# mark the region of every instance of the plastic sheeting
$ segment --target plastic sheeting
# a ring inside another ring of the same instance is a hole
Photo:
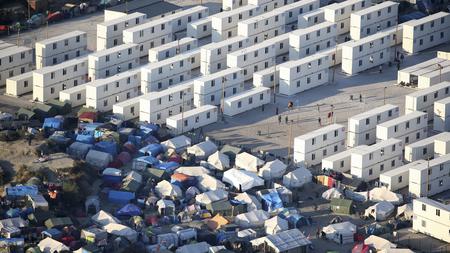
[[[373,235],[370,236],[364,240],[364,244],[369,245],[376,249],[378,251],[394,248],[396,248],[396,244],[394,244],[387,240],[383,238]]]
[[[135,198],[135,194],[132,192],[122,191],[110,190],[108,194],[108,200],[113,203],[121,204],[125,204],[129,202],[131,200]]]
[[[133,204],[127,204],[117,211],[117,216],[127,216],[129,217],[142,215],[142,211],[140,208]]]
[[[111,154],[95,150],[92,149],[87,153],[86,158],[86,162],[90,165],[94,167],[99,169],[103,169],[107,167],[109,163],[111,163],[113,160],[113,156],[112,158]]]
[[[118,152],[117,145],[115,142],[107,141],[102,141],[95,144],[94,147],[95,150],[110,154],[112,157],[116,156]]]
[[[265,221],[270,218],[269,214],[265,211],[261,210],[256,210],[254,211],[253,211],[237,215],[235,218],[235,223],[239,226],[244,228],[248,228],[255,227],[263,226]]]
[[[262,208],[262,206],[260,202],[256,197],[245,192],[237,195],[234,199],[236,200],[244,203],[247,204],[247,210],[248,212],[260,209]]]
[[[398,207],[396,217],[400,217],[402,216],[407,220],[412,220],[414,212],[413,211],[413,207],[412,203],[408,203]]]
[[[214,177],[207,174],[205,174],[198,177],[198,188],[204,192],[207,191],[222,189],[225,189],[226,187],[224,183]]]
[[[107,233],[118,236],[123,237],[127,239],[131,242],[135,242],[137,241],[138,233],[134,230],[126,226],[119,224],[115,224],[112,223],[105,225],[103,228]]]
[[[180,167],[174,171],[177,173],[180,173],[191,176],[201,176],[207,174],[211,173],[210,172],[209,170],[201,166],[193,166],[189,167]]]
[[[377,221],[381,221],[385,220],[394,212],[395,208],[395,206],[391,203],[386,201],[382,201],[378,203],[372,206],[371,206],[365,210],[365,216],[368,217],[372,217]]]
[[[164,148],[161,144],[153,143],[154,144],[150,144],[140,149],[139,152],[142,155],[150,156],[155,157],[164,152]]]
[[[68,247],[62,243],[49,237],[47,237],[39,242],[38,245],[39,249],[44,253],[51,253],[65,251],[70,251],[69,247]]]
[[[6,192],[7,196],[20,196],[22,197],[28,195],[35,195],[39,194],[38,187],[34,185],[28,186],[30,185],[15,185],[17,186],[8,187],[6,188]]]
[[[267,163],[259,170],[258,175],[267,180],[269,180],[282,177],[286,171],[287,165],[277,159],[275,160]]]
[[[322,231],[327,239],[335,241],[337,243],[342,244],[353,243],[354,241],[354,234],[356,233],[357,229],[356,225],[352,224],[353,223],[346,221],[348,222],[344,222],[335,224],[328,225],[330,226],[323,227]]]
[[[78,134],[77,133],[76,140],[78,142],[79,142],[87,144],[93,144],[95,143],[95,139],[92,135]]]
[[[57,130],[62,129],[63,125],[63,120],[62,118],[58,118],[55,117],[51,118],[45,118],[44,121],[42,128],[48,128],[55,129]]]
[[[380,188],[376,188],[372,189],[369,193],[369,199],[374,202],[378,202],[385,201],[389,202],[395,205],[399,205],[403,202],[403,198],[401,194],[398,194],[388,190],[388,189],[382,187]]]
[[[161,163],[156,165],[155,167],[158,169],[166,171],[167,173],[171,173],[176,170],[176,169],[180,167],[180,164],[176,162],[167,162],[165,163]]]
[[[264,222],[264,226],[265,228],[266,234],[275,234],[279,232],[284,231],[289,229],[289,226],[288,221],[287,221],[283,219],[278,216],[275,216],[269,219]]]
[[[253,172],[258,172],[258,168],[264,165],[265,162],[257,157],[245,152],[238,154],[235,159],[235,163],[236,167],[242,169]]]
[[[343,195],[339,189],[333,188],[331,188],[322,193],[322,198],[326,199],[327,200],[331,200],[333,198],[343,198]]]
[[[275,189],[268,189],[270,190],[266,190],[260,191],[258,193],[259,198],[260,197],[262,204],[263,211],[264,210],[269,212],[273,212],[281,208],[283,208],[283,204],[281,199],[278,193]]]
[[[211,167],[212,165],[212,167],[217,170],[224,171],[230,168],[230,160],[228,156],[218,151],[216,151],[216,152],[209,156],[207,161]]]
[[[169,196],[170,197],[181,198],[183,193],[182,194],[182,190],[177,186],[165,180],[163,180],[156,185],[155,190],[157,194],[161,197]]]
[[[213,202],[221,200],[224,200],[228,198],[228,192],[222,189],[218,189],[220,190],[210,191],[198,195],[195,197],[197,205],[198,204],[203,205],[211,204]]]
[[[80,159],[81,160],[85,159],[86,156],[90,149],[91,150],[93,146],[94,145],[80,142],[74,142],[67,148],[66,153],[70,155],[72,157],[76,159]]]
[[[217,146],[212,142],[208,140],[203,142],[202,142],[191,147],[188,147],[187,149],[187,153],[190,154],[195,155],[198,160],[206,159],[211,155],[217,151]]]
[[[242,191],[246,191],[254,187],[256,187],[264,185],[264,180],[257,176],[257,174],[249,171],[240,170],[236,169],[233,168],[224,172],[222,181],[230,184],[236,188],[237,189]]]
[[[300,167],[295,170],[291,172],[290,172],[283,176],[283,185],[284,185],[289,188],[293,188],[302,187],[303,185],[312,181],[312,176],[311,172],[307,169],[303,167]]]

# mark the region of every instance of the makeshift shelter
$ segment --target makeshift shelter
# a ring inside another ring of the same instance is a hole
[[[152,167],[157,165],[161,162],[156,158],[151,156],[144,156],[136,158],[133,161],[132,168],[133,170],[142,171],[150,167]]]
[[[178,248],[175,252],[178,253],[208,253],[209,251],[210,245],[206,242],[198,242],[200,243],[195,243],[182,246]]]
[[[196,187],[194,186],[189,187],[185,192],[185,195],[186,199],[190,199],[194,197],[199,194],[201,194],[200,190]]]
[[[164,199],[161,199],[156,202],[156,205],[158,209],[158,211],[161,215],[166,216],[166,215],[173,216],[175,213],[175,205],[173,201]]]
[[[368,217],[372,217],[377,221],[381,221],[385,220],[394,212],[395,208],[395,206],[391,203],[386,201],[382,201],[378,203],[372,206],[371,206],[365,210],[365,216]]]
[[[183,135],[179,135],[181,136],[178,136],[168,140],[161,143],[165,148],[166,150],[171,149],[175,151],[177,153],[182,153],[185,149],[186,151],[187,147],[191,146],[191,139]]]
[[[48,117],[53,117],[57,115],[58,113],[58,112],[57,108],[46,104],[36,103],[34,103],[32,109],[31,109],[37,116],[40,120],[42,120]]]
[[[110,203],[121,204],[125,204],[131,202],[129,201],[135,198],[135,196],[134,192],[133,192],[110,190],[108,193],[108,201],[112,202]]]
[[[116,159],[117,160],[119,161],[124,165],[131,161],[132,159],[132,157],[130,153],[125,151],[124,151],[120,153],[119,154]]]
[[[158,234],[156,237],[157,241],[157,245],[158,244],[167,248],[171,247],[172,245],[176,247],[179,246],[179,239],[177,234],[175,233],[167,233],[163,234]]]
[[[166,162],[164,163],[160,163],[154,166],[158,169],[163,170],[164,170],[168,173],[171,173],[176,170],[176,169],[180,167],[180,164],[176,162]]]
[[[58,117],[52,117],[50,118],[45,118],[42,127],[44,129],[52,129],[59,130],[63,128],[63,119]]]
[[[33,210],[35,210],[39,209],[44,211],[48,211],[49,207],[49,205],[46,199],[40,194],[36,194],[38,195],[27,195],[28,200],[33,208]]]
[[[352,199],[352,200],[360,202],[364,202],[368,200],[367,198],[368,196],[368,192],[356,192],[347,189],[345,192],[345,197],[348,198]]]
[[[39,192],[37,186],[33,185],[29,186],[30,185],[18,185],[14,186],[6,187],[6,195],[9,197],[24,197],[28,195],[35,195],[39,194]]]
[[[398,194],[391,191],[383,187],[378,187],[369,191],[369,200],[376,202],[386,201],[391,203],[395,205],[399,205],[403,202],[403,198],[401,194]]]
[[[225,145],[224,145],[220,151],[220,153],[224,154],[228,156],[230,160],[230,163],[233,164],[235,163],[235,159],[238,154],[242,152],[242,148],[234,146],[232,146],[227,144]]]
[[[262,208],[262,206],[260,202],[256,197],[245,192],[237,195],[234,199],[241,202],[245,203],[247,206],[247,212],[248,212],[260,209]]]
[[[280,160],[276,159],[276,160],[269,162],[268,162],[259,170],[258,175],[266,180],[270,180],[282,177],[286,171],[287,165],[286,165],[282,162]]]
[[[307,238],[300,230],[296,229],[291,229],[289,230],[280,232],[274,235],[269,235],[262,238],[263,243],[264,247],[267,247],[267,252],[281,253],[294,252],[307,252],[307,248],[311,243]]]
[[[208,140],[205,141],[187,148],[187,153],[195,156],[197,160],[204,160],[217,151],[217,146],[212,142]]]
[[[270,218],[269,214],[265,211],[261,210],[256,210],[254,211],[253,211],[237,215],[235,218],[235,224],[241,227],[246,228],[256,227],[263,226],[265,221],[266,220]]]
[[[164,148],[161,144],[157,143],[152,143],[140,149],[139,150],[139,154],[146,156],[150,156],[155,157],[162,153],[164,153]]]
[[[197,184],[199,189],[204,192],[207,191],[212,191],[220,189],[225,189],[226,187],[224,183],[214,177],[207,174],[205,174],[198,177],[198,182]]]
[[[142,211],[139,207],[135,205],[130,203],[131,204],[127,204],[117,211],[116,214],[119,218],[119,216],[124,216],[129,217],[142,215],[143,212]]]
[[[104,231],[105,229],[107,233],[110,234],[128,239],[132,243],[137,241],[138,233],[134,230],[126,226],[119,224],[113,223],[111,223],[104,226],[103,227]]]
[[[357,229],[356,225],[352,224],[353,223],[347,221],[347,222],[338,223],[329,225],[330,226],[323,227],[322,231],[322,235],[326,237],[329,240],[335,241],[336,243],[341,244],[346,244],[353,243],[354,241],[354,235],[357,231]]]
[[[291,172],[290,172],[283,176],[283,185],[289,188],[295,188],[302,187],[303,185],[312,181],[312,175],[310,171],[304,167],[300,167],[295,170]]]
[[[30,110],[24,108],[20,108],[16,113],[17,118],[20,120],[38,120],[39,118],[39,116],[37,114]]]
[[[113,160],[113,156],[112,158],[111,154],[95,150],[91,149],[87,154],[85,160],[86,158],[86,163],[98,169],[103,169],[107,167],[109,163],[111,163]]]
[[[279,232],[284,231],[289,229],[289,226],[288,221],[287,221],[283,219],[278,216],[275,216],[265,221],[264,224],[266,234],[275,234]]]
[[[132,171],[128,173],[128,174],[122,181],[122,189],[128,191],[132,192],[136,192],[142,184],[142,179],[143,181],[142,175],[136,172],[137,171]]]
[[[322,193],[322,198],[328,200],[330,200],[334,198],[343,198],[343,195],[339,189],[335,188],[331,188]]]
[[[197,184],[197,180],[196,177],[191,176],[180,173],[174,173],[171,177],[171,183],[176,185],[180,187],[185,189],[195,185]]]
[[[346,199],[332,198],[331,200],[330,207],[333,212],[339,214],[344,214],[348,215],[353,213],[353,201],[351,200]]]
[[[76,142],[84,143],[87,144],[91,144],[92,146],[91,148],[93,148],[93,145],[95,143],[95,139],[93,135],[85,134],[77,134],[76,137]]]
[[[120,224],[120,220],[119,220],[109,213],[105,211],[101,210],[98,213],[91,217],[92,221],[97,224],[103,226],[109,224]]]
[[[261,201],[262,205],[262,209],[270,213],[282,208],[283,208],[283,204],[281,199],[278,193],[275,189],[266,189],[257,192],[257,196],[260,201]]]
[[[46,103],[56,108],[59,115],[64,115],[68,114],[72,111],[72,107],[70,103],[70,101],[62,101],[55,99],[53,99],[46,102]]]
[[[274,187],[278,193],[281,199],[284,204],[288,204],[293,202],[293,194],[291,190],[284,186],[280,185],[279,185],[275,183],[274,186]]]
[[[107,168],[102,171],[102,180],[107,184],[117,184],[122,182],[122,170],[114,168]]]
[[[224,172],[222,181],[228,183],[233,186],[240,191],[246,191],[252,188],[265,185],[264,184],[264,180],[257,176],[257,174],[249,171],[234,169],[234,168]]]
[[[85,203],[85,211],[88,215],[90,212],[89,212],[92,208],[96,211],[94,212],[97,213],[100,211],[100,200],[98,196],[96,195],[91,195],[87,197]]]
[[[236,154],[235,162],[235,166],[238,168],[257,173],[258,172],[260,167],[264,165],[265,162],[259,158],[255,156],[245,152],[244,152],[237,155]]]
[[[166,196],[174,198],[181,198],[183,194],[182,190],[177,186],[165,180],[163,180],[156,185],[155,188],[156,193],[161,197],[165,197]]]
[[[177,173],[180,173],[191,176],[201,176],[207,174],[211,173],[210,172],[209,170],[201,166],[193,166],[189,167],[180,167],[174,171]]]
[[[44,223],[47,228],[62,228],[64,227],[73,225],[73,223],[70,217],[62,217],[58,218],[54,217],[54,218],[47,219]]]
[[[215,216],[207,221],[207,226],[212,230],[220,229],[223,226],[228,224],[230,222],[220,214],[216,214]]]
[[[64,251],[68,251],[70,250],[69,247],[68,247],[62,243],[49,237],[47,237],[39,242],[38,245],[39,248],[42,253],[52,253]]]
[[[391,249],[392,248],[396,248],[397,246],[389,241],[383,238],[373,235],[370,236],[364,240],[364,244],[368,245],[374,248],[378,251]]]
[[[91,228],[86,228],[81,230],[80,234],[80,238],[89,243],[97,243],[100,241],[105,240],[106,242],[107,238],[107,232],[104,230],[99,228],[93,227],[89,227]]]
[[[212,165],[212,167],[217,170],[224,171],[230,168],[230,160],[228,156],[218,151],[216,151],[216,152],[209,156],[207,161],[211,167]]]
[[[412,220],[414,212],[413,211],[413,207],[412,203],[408,203],[398,207],[396,217],[403,217],[404,220]]]
[[[100,141],[95,144],[94,147],[95,150],[110,154],[113,158],[114,157],[118,154],[118,150],[117,143],[112,141]]]
[[[20,217],[16,217],[14,218],[4,219],[0,220],[0,229],[6,228],[9,227],[24,228],[28,226],[28,221],[25,220]]]
[[[219,190],[210,191],[200,194],[195,197],[196,203],[202,205],[206,205],[219,200],[228,199],[228,192],[222,189],[217,189]]]

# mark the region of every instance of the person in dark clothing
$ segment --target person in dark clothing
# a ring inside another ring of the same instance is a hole
[[[27,137],[29,147],[30,145],[31,147],[32,138],[33,140],[33,135],[30,133]]]
[[[285,119],[285,123],[288,124],[288,116],[286,114]]]
[[[278,121],[280,125],[282,121],[282,116],[280,115],[278,115]]]
[[[359,101],[362,102],[362,96],[363,95],[359,94]]]
[[[318,121],[319,125],[322,126],[321,122],[321,118],[319,116]]]
[[[276,107],[276,115],[278,115],[279,111],[278,107]]]

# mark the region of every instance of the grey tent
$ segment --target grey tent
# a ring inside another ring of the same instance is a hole
[[[131,171],[122,181],[122,189],[125,189],[123,190],[134,192],[138,190],[142,183],[142,175],[138,173],[135,171]]]
[[[88,144],[80,142],[74,142],[67,148],[66,153],[70,155],[71,157],[82,160],[85,159],[86,156],[93,146],[92,144]]]
[[[95,150],[90,150],[86,156],[86,162],[90,165],[94,167],[99,169],[103,169],[106,168],[109,163],[113,161],[113,156],[112,158],[111,154]]]
[[[222,153],[228,156],[230,160],[230,162],[234,163],[237,154],[238,154],[242,152],[242,150],[241,148],[229,145],[224,145],[220,151]]]

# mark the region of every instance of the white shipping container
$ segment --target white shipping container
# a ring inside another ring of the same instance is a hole
[[[81,106],[86,104],[86,87],[88,83],[84,83],[84,84],[79,85],[59,92],[59,100],[62,102],[70,102],[70,103],[72,107],[76,107]]]
[[[449,174],[450,168],[450,153],[433,159],[426,163],[421,164],[414,167],[410,168],[409,181],[409,192],[413,198],[425,197],[434,195],[445,191],[450,188],[450,178]]]
[[[450,132],[444,132],[437,135],[434,141],[434,158],[445,155],[450,153]]]
[[[193,38],[199,39],[211,36],[212,30],[212,18],[213,17],[209,16],[207,17],[199,20],[195,22],[193,22],[187,25],[187,36]]]
[[[450,86],[450,82],[443,82],[424,89],[405,95],[405,115],[414,111],[419,111],[427,113],[429,120],[433,119],[434,115],[434,102],[445,98],[449,96]]]
[[[156,62],[164,60],[174,56],[178,54],[186,52],[197,48],[198,44],[198,43],[197,39],[193,38],[183,38],[181,39],[176,41],[170,42],[160,46],[149,49],[148,56],[149,63],[150,62]]]
[[[211,105],[206,105],[187,111],[181,113],[167,118],[166,120],[166,124],[173,132],[177,134],[181,134],[185,132],[200,128],[207,125],[217,122],[218,116],[218,107]]]
[[[9,78],[6,81],[6,92],[4,92],[8,95],[14,96],[18,96],[22,95],[26,93],[32,92],[33,88],[33,75],[32,71],[29,71],[29,72]]]
[[[426,113],[420,112],[415,111],[415,112],[410,113],[377,125],[376,130],[376,135],[377,139],[382,140],[386,140],[391,138],[395,138],[399,139],[403,141],[405,145],[418,141],[427,137],[428,129],[428,117]]]
[[[433,130],[435,131],[442,132],[446,131],[450,131],[450,97],[447,97],[434,103],[434,111]]]
[[[409,181],[409,169],[420,164],[423,164],[427,162],[424,160],[418,160],[405,165],[404,165],[383,173],[381,173],[379,178],[380,180],[380,184],[381,186],[386,188],[391,191],[395,191],[408,187]]]
[[[271,95],[270,94],[270,89],[265,87],[255,87],[250,90],[242,92],[238,94],[225,99],[224,104],[223,113],[228,116],[233,116],[253,109],[264,105],[269,103]]]

